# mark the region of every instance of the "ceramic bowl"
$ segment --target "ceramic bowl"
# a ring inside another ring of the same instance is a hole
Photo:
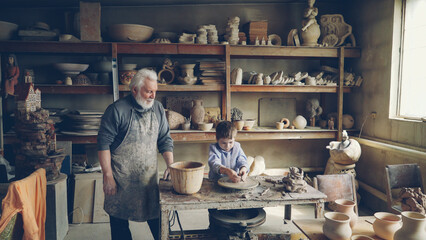
[[[244,123],[243,129],[246,130],[251,130],[255,122],[255,119],[246,119],[245,118]]]
[[[63,73],[68,74],[78,74],[81,72],[85,71],[90,66],[87,64],[67,63],[55,63],[54,65],[56,69],[57,69]]]
[[[201,122],[202,123],[198,123],[198,126],[199,130],[206,131],[208,131],[212,129],[213,125],[213,123],[209,123]]]
[[[12,39],[13,36],[16,32],[18,28],[18,25],[13,23],[2,21],[0,21],[0,30],[1,28],[0,35],[0,39],[1,41],[8,40]]]
[[[129,42],[144,42],[150,39],[153,33],[154,29],[151,27],[143,25],[133,24],[113,24],[115,25],[110,25],[108,28],[109,35],[112,39],[116,41]]]

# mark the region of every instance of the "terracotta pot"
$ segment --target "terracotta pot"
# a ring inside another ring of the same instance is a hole
[[[334,201],[335,203],[335,211],[338,212],[347,214],[350,218],[350,225],[351,229],[353,229],[358,219],[358,217],[354,210],[354,208],[356,205],[357,204],[353,201],[345,199],[338,199]]]
[[[349,224],[350,220],[349,216],[343,213],[333,212],[329,212],[325,214],[325,222],[323,226],[323,232],[325,236],[332,240],[346,240],[350,238],[352,234],[352,232],[351,228]]]
[[[205,109],[204,109],[203,105],[203,101],[199,99],[192,101],[193,105],[193,106],[190,111],[191,119],[191,121],[195,127],[199,127],[198,126],[197,124],[200,122],[204,122]]]
[[[384,239],[389,240],[393,240],[394,235],[396,231],[400,228],[401,228],[401,219],[402,218],[397,215],[391,213],[383,212],[378,212],[374,214],[375,218],[376,218],[373,224],[373,228],[376,235]]]
[[[233,123],[235,127],[238,131],[241,131],[243,129],[245,121],[243,120],[236,120],[238,121],[234,121]]]
[[[405,211],[401,213],[402,217],[402,227],[398,230],[396,231],[394,236],[394,240],[415,240],[426,239],[426,233],[425,229],[426,225],[426,216],[420,213],[416,212],[409,211]]]
[[[193,194],[199,191],[202,185],[203,178],[205,165],[200,162],[176,162],[171,164],[169,168],[170,168],[171,179],[174,190],[179,193],[184,194]]]

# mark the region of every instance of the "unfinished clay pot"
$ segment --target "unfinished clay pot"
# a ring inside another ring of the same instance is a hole
[[[402,218],[397,215],[391,213],[383,212],[376,212],[374,215],[375,219],[376,218],[373,224],[373,227],[375,234],[381,238],[389,240],[393,240],[394,235],[397,230],[401,228],[401,219]]]
[[[350,217],[350,226],[352,230],[357,222],[358,218],[358,217],[354,210],[356,203],[353,201],[345,199],[338,199],[334,201],[335,203],[335,211],[337,212],[344,213]]]
[[[402,227],[394,233],[394,240],[409,240],[426,239],[426,233],[425,229],[426,225],[426,216],[420,213],[409,211],[405,211],[401,213],[402,217]]]
[[[323,232],[325,236],[332,240],[345,240],[350,238],[352,234],[352,231],[349,224],[351,218],[347,215],[342,213],[332,212],[327,212],[329,213],[325,213],[324,218],[325,216],[325,222],[323,226]]]
[[[193,194],[199,191],[202,185],[204,172],[205,164],[198,162],[176,162],[171,164],[169,168],[170,168],[171,181],[173,186],[173,189],[177,192],[183,194]]]

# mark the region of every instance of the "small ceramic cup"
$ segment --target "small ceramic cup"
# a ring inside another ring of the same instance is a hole
[[[278,130],[282,130],[284,126],[284,123],[282,122],[276,122],[276,127]]]

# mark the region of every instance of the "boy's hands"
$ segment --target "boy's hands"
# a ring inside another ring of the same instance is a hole
[[[228,168],[224,168],[224,174],[226,174],[232,182],[236,183],[240,182],[241,179],[239,175],[238,177],[237,171],[236,173],[234,170]]]
[[[242,167],[242,169],[241,167],[238,175],[240,176],[241,181],[245,182],[245,181],[247,177],[247,169],[246,167]]]

